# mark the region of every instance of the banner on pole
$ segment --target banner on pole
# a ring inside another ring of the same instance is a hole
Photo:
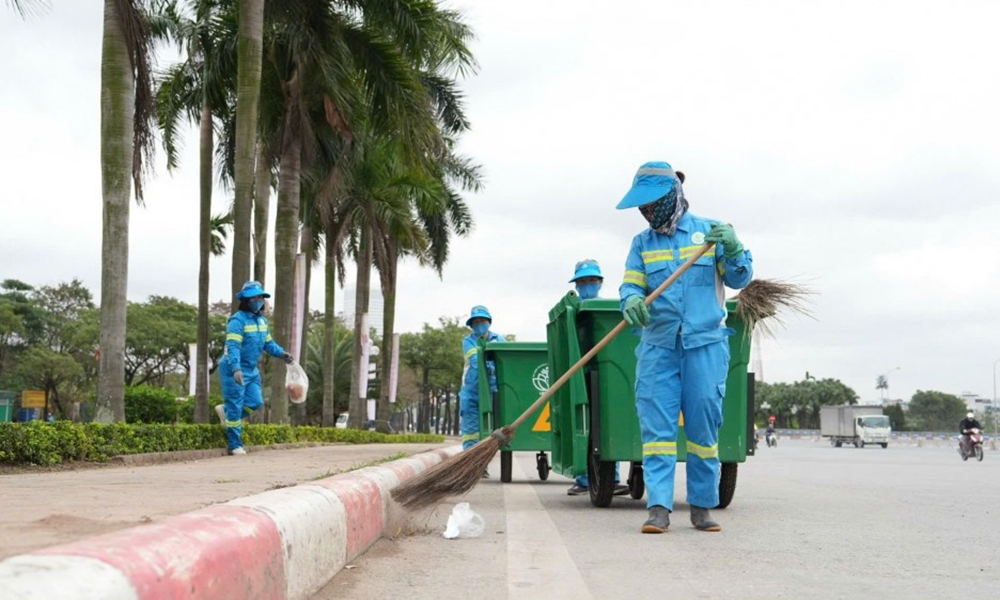
[[[396,399],[398,380],[398,367],[399,349],[400,333],[393,334],[390,364],[389,383],[389,394],[388,399],[390,403],[395,403]]]
[[[192,397],[196,395],[196,390],[198,358],[198,353],[197,351],[198,347],[197,343],[189,344],[189,363],[190,367],[189,378],[189,396]]]
[[[299,354],[301,353],[304,325],[305,287],[306,256],[300,252],[295,258],[292,321],[291,331],[289,337],[289,352],[298,358],[301,365],[303,360]]]
[[[359,371],[357,374],[357,396],[361,399],[367,399],[369,378],[368,378],[370,342],[368,322],[368,313],[364,312],[361,318],[361,327],[360,338],[361,354],[359,364]]]

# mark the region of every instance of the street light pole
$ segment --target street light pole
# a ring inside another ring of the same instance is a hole
[[[1000,422],[1000,415],[997,410],[996,374],[996,368],[998,363],[1000,363],[1000,359],[996,359],[993,364],[993,392],[991,404],[991,413],[994,423],[994,435],[990,446],[992,451],[997,449],[998,420]]]

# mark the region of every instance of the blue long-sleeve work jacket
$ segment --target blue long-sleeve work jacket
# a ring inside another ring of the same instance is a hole
[[[717,244],[697,261],[651,304],[651,321],[642,331],[642,341],[655,346],[673,348],[679,332],[684,349],[695,348],[725,339],[734,332],[725,325],[726,314],[724,286],[734,289],[741,289],[749,283],[752,277],[752,255],[748,249],[731,258],[725,258],[723,244]],[[647,229],[634,237],[626,262],[624,280],[620,288],[621,304],[623,309],[627,299],[636,295],[647,296],[670,276],[705,243],[705,236],[717,221],[684,213],[674,234],[670,236]]]
[[[272,356],[282,357],[286,351],[271,338],[268,321],[265,316],[241,310],[230,317],[227,326],[227,331],[224,355],[221,362],[230,375],[237,370],[243,371],[245,377],[257,374],[257,366],[262,352],[266,352]]]

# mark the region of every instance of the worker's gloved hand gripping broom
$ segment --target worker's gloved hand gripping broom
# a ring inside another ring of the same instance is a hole
[[[487,439],[435,466],[392,490],[392,497],[405,507],[414,508],[429,506],[449,496],[465,493],[470,490],[481,480],[482,474],[501,447],[507,445],[514,435],[518,427],[552,397],[554,393],[611,341],[629,325],[623,320],[551,385],[547,391],[543,394],[511,424],[496,430]],[[714,245],[709,243],[700,248],[665,281],[644,299],[647,307]]]

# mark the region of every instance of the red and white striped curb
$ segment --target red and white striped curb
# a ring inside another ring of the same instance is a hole
[[[391,488],[459,452],[461,447],[455,446],[300,485],[274,490],[175,516],[155,524],[145,525],[8,558],[0,563],[0,600],[95,599],[150,600],[171,599],[308,599],[347,564],[370,547],[404,512],[389,498]]]

